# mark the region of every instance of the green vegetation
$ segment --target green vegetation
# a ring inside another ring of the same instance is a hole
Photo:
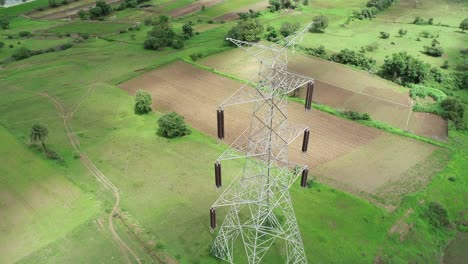
[[[191,131],[187,126],[184,121],[184,118],[176,113],[175,112],[171,112],[162,116],[162,117],[158,119],[158,125],[159,127],[158,134],[168,138],[174,138],[186,136],[191,134]]]
[[[44,142],[46,139],[48,135],[48,130],[45,126],[36,123],[32,126],[30,134],[30,139],[31,143],[41,143],[44,153],[46,153],[47,152],[46,147]]]
[[[338,63],[352,65],[366,70],[370,70],[374,68],[375,64],[376,63],[374,59],[366,56],[365,53],[361,52],[357,52],[347,49],[345,49],[337,53],[330,56],[330,60]],[[319,48],[318,52],[323,52]]]
[[[324,31],[328,26],[329,22],[327,17],[323,15],[321,15],[313,17],[312,21],[313,23],[312,27],[310,28],[310,32],[319,32],[323,33]]]
[[[264,28],[261,22],[257,19],[244,19],[238,21],[236,26],[232,27],[230,31],[227,34],[227,38],[231,38],[240,40],[245,41],[256,42],[260,40],[260,35],[264,32]]]
[[[151,108],[152,102],[151,94],[149,92],[142,90],[138,90],[135,95],[135,104],[134,108],[136,114],[146,114],[148,113],[153,109]]]
[[[218,194],[211,187],[211,163],[227,147],[194,129],[190,135],[169,140],[155,134],[155,120],[162,120],[162,114],[156,111],[145,115],[134,115],[134,99],[115,85],[149,70],[180,59],[196,59],[227,50],[224,39],[228,31],[241,21],[217,23],[199,35],[185,27],[198,16],[205,21],[244,7],[239,1],[228,1],[172,22],[171,30],[183,39],[184,47],[179,50],[168,48],[157,51],[145,50],[143,44],[151,27],[142,25],[140,30],[127,30],[143,20],[141,10],[131,8],[116,12],[104,22],[50,21],[32,20],[17,15],[48,5],[48,0],[39,0],[23,5],[0,9],[0,14],[7,15],[10,27],[1,30],[4,46],[0,52],[1,59],[9,58],[21,48],[24,54],[66,44],[79,34],[86,40],[63,52],[48,52],[26,57],[19,61],[4,61],[0,73],[0,146],[0,195],[7,198],[0,205],[2,216],[0,245],[8,245],[8,250],[1,249],[0,262],[9,263],[68,263],[78,260],[86,263],[127,262],[106,225],[114,201],[109,192],[93,178],[70,145],[61,115],[50,100],[38,94],[46,92],[63,104],[74,134],[80,141],[80,148],[119,189],[122,197],[118,218],[114,218],[117,231],[145,263],[158,262],[151,256],[166,256],[182,263],[218,263],[209,254],[208,247],[214,238],[207,230],[207,209]],[[299,226],[306,248],[309,262],[346,263],[371,263],[377,260],[388,263],[437,263],[442,257],[442,252],[458,230],[466,230],[465,222],[468,158],[468,133],[462,130],[456,131],[451,122],[448,142],[442,142],[418,136],[373,120],[358,120],[356,122],[451,149],[452,155],[450,161],[427,188],[404,198],[401,204],[391,212],[353,195],[334,189],[315,180],[310,188],[302,189],[296,186],[291,191]],[[331,53],[359,65],[360,48],[372,53],[376,69],[384,65],[386,78],[404,83],[415,98],[430,97],[449,119],[468,119],[459,109],[465,109],[468,101],[466,93],[466,65],[462,51],[466,36],[458,30],[463,9],[458,3],[443,1],[427,1],[427,6],[402,12],[398,2],[379,12],[379,20],[360,20],[341,27],[353,10],[363,8],[368,1],[358,0],[336,2],[318,1],[297,1],[296,11],[267,13],[245,19],[247,26],[235,33],[254,42],[264,37],[260,26],[276,28],[276,36],[269,32],[277,40],[282,23],[308,23],[315,15],[325,15],[329,20],[326,34],[309,34],[305,38],[302,51],[327,59]],[[40,149],[28,146],[31,124],[35,121],[46,124],[52,136],[47,141],[47,148],[56,151],[64,161],[60,164],[43,157]],[[418,11],[427,20],[442,3],[450,10],[436,18],[451,27],[411,23]],[[419,55],[437,35],[445,50],[441,57]],[[268,263],[284,262],[284,248],[276,244],[264,261]],[[391,39],[395,44],[377,37],[381,31],[396,34],[402,22],[405,26],[403,37]],[[398,232],[390,233],[391,226],[401,220],[410,227],[403,239]],[[161,7],[162,14],[192,1],[175,1]],[[314,108],[345,118],[344,113],[323,105],[314,105]],[[225,167],[227,176],[233,174],[243,165],[235,162]],[[22,30],[33,34],[29,38],[16,39]],[[416,41],[420,31],[427,31],[426,38]],[[432,69],[446,62],[451,66],[447,69]],[[44,37],[48,32],[60,37]],[[129,230],[127,226],[137,226],[137,231]],[[405,219],[408,210],[414,211]],[[225,212],[220,211],[220,220]]]
[[[166,47],[171,47],[175,49],[180,49],[184,47],[183,37],[176,34],[171,25],[169,21],[169,17],[165,16],[159,16],[159,18],[153,22],[153,26],[152,30],[148,32],[148,36],[144,43],[144,49],[160,50]]]
[[[463,32],[466,30],[468,30],[468,18],[465,19],[461,22],[459,27],[462,31]]]

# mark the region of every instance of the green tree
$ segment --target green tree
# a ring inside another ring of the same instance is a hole
[[[177,35],[173,29],[169,21],[169,17],[165,16],[159,16],[153,23],[154,25],[151,31],[148,32],[148,36],[144,43],[144,49],[151,49],[158,50],[163,48],[172,46],[173,48],[178,49],[183,48],[184,44],[182,40],[182,37]]]
[[[192,23],[190,22],[186,23],[182,26],[183,33],[186,38],[191,38],[193,36],[194,32],[192,25]]]
[[[45,141],[48,135],[48,129],[44,126],[40,124],[36,123],[31,127],[30,135],[30,139],[31,143],[41,143],[44,153],[46,152],[46,149],[44,141]]]
[[[464,114],[464,108],[462,103],[458,99],[451,97],[446,97],[441,103],[441,108],[448,112],[453,112],[457,113],[460,118],[463,118]]]
[[[60,6],[60,1],[58,0],[48,0],[48,3],[49,7],[55,8],[56,7]]]
[[[257,42],[260,38],[259,36],[263,33],[264,29],[264,28],[261,22],[257,19],[248,19],[244,20],[240,20],[238,21],[236,26],[235,26],[228,32],[227,37],[244,41]]]
[[[416,84],[420,83],[429,78],[431,69],[430,65],[422,61],[411,56],[406,52],[393,53],[392,56],[385,59],[380,72],[380,76],[400,84],[407,84],[411,83]]]
[[[386,32],[380,32],[380,38],[384,39],[388,39],[390,36],[390,34]]]
[[[4,6],[6,2],[6,0],[0,0],[0,6]]]
[[[10,24],[8,17],[4,16],[0,16],[0,27],[3,29],[8,29]]]
[[[4,46],[4,42],[1,42],[0,40],[0,48],[3,48]]]
[[[292,34],[299,29],[300,25],[298,22],[293,24],[294,23],[284,22],[283,22],[280,28],[280,34],[286,37]]]
[[[184,118],[178,114],[174,112],[163,115],[157,122],[159,127],[159,129],[158,133],[163,136],[168,138],[172,138],[181,137],[187,135],[188,135],[192,132],[190,130],[187,126],[184,121]]]
[[[135,98],[135,103],[134,110],[136,114],[144,114],[148,113],[153,109],[151,108],[152,102],[152,98],[150,93],[146,91],[142,90],[138,90],[136,93]]]
[[[399,29],[398,33],[400,37],[402,37],[407,34],[407,30],[401,29]]]
[[[310,28],[310,32],[324,32],[324,31],[328,26],[328,19],[326,16],[320,15],[318,16],[316,16],[312,19],[313,23],[312,27]]]
[[[462,31],[463,32],[466,30],[468,30],[468,18],[465,19],[461,22],[459,27]]]
[[[16,60],[22,60],[31,57],[33,54],[33,52],[27,48],[26,47],[22,47],[18,49],[12,54],[12,57]]]

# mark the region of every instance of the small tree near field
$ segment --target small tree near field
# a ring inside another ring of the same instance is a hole
[[[324,31],[328,26],[328,19],[326,16],[320,15],[321,16],[316,16],[311,20],[313,20],[313,24],[311,28],[310,27],[310,32],[324,32]]]
[[[6,0],[0,0],[0,6],[4,6],[6,2]]]
[[[191,23],[189,22],[190,23],[186,23],[182,26],[183,34],[186,39],[190,38],[194,35],[194,31]]]
[[[260,35],[264,32],[264,28],[261,22],[257,19],[253,19],[249,18],[250,19],[240,20],[238,21],[236,26],[235,26],[228,32],[227,37],[244,41],[255,42],[260,40]],[[231,45],[235,45],[229,41],[227,42]]]
[[[36,124],[33,125],[30,132],[30,139],[31,143],[41,143],[44,153],[46,153],[46,149],[45,144],[44,142],[48,135],[48,130],[45,126],[36,123]]]
[[[178,114],[174,112],[163,115],[157,122],[159,126],[159,128],[158,133],[163,136],[167,138],[171,138],[182,137],[191,134],[191,131],[187,126],[184,121],[184,118]]]
[[[401,29],[399,29],[398,33],[400,37],[402,37],[407,34],[407,30]]]
[[[468,18],[467,18],[465,19],[461,22],[461,23],[459,27],[462,31],[463,32],[466,30],[468,30]]]
[[[380,38],[384,39],[388,39],[390,36],[390,34],[386,32],[380,32]]]
[[[9,19],[5,16],[0,16],[0,28],[4,29],[8,29],[10,24]]]
[[[151,95],[149,92],[143,90],[139,90],[136,92],[135,99],[135,109],[134,109],[136,114],[145,114],[151,111],[152,100]]]

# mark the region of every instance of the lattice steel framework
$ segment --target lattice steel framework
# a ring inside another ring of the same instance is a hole
[[[221,161],[236,159],[245,159],[243,169],[210,208],[211,227],[216,229],[216,207],[230,207],[212,246],[211,254],[230,263],[234,263],[234,247],[243,246],[249,264],[259,263],[277,238],[285,241],[287,263],[307,263],[302,240],[299,231],[289,191],[291,186],[302,173],[303,178],[301,184],[304,188],[307,168],[288,161],[288,146],[304,133],[303,151],[307,150],[309,131],[307,127],[289,122],[287,116],[287,95],[304,85],[308,86],[306,109],[310,109],[314,80],[299,74],[288,72],[287,51],[298,43],[311,26],[311,23],[286,39],[271,45],[247,42],[234,39],[227,39],[260,61],[259,81],[256,85],[251,82],[244,85],[221,104],[218,110],[218,138],[224,138],[224,107],[245,103],[254,103],[250,125],[217,160],[215,166],[217,188],[221,186]]]

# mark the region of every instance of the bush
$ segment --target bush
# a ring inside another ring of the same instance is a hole
[[[292,34],[299,29],[300,25],[299,23],[294,23],[294,24],[287,22],[283,22],[280,28],[280,34],[285,37],[286,37]]]
[[[189,23],[185,23],[182,27],[184,37],[187,39],[191,38],[194,34],[194,30],[193,29],[192,24],[190,21]]]
[[[373,7],[381,11],[389,7],[397,1],[395,0],[369,0],[366,5],[368,7]]]
[[[459,27],[462,31],[463,32],[466,30],[468,30],[468,18],[465,19],[461,22]]]
[[[4,46],[4,42],[1,42],[0,40],[0,48],[3,48]]]
[[[312,32],[324,32],[324,31],[328,26],[328,19],[326,16],[320,15],[321,16],[316,16],[312,19],[313,23],[309,31]]]
[[[257,19],[248,19],[244,20],[240,20],[238,21],[236,26],[235,26],[228,32],[227,37],[228,38],[238,39],[239,40],[253,42],[260,40],[259,36],[263,33],[264,29],[264,28],[261,22]],[[229,41],[227,42],[231,45],[235,45]]]
[[[353,111],[346,111],[343,113],[346,118],[352,120],[371,120],[371,118],[369,114],[367,113],[360,114],[360,113]]]
[[[348,49],[343,49],[345,50],[341,50],[339,53],[331,55],[330,60],[331,60],[338,63],[352,65],[356,66],[363,69],[370,70],[375,66],[376,62],[373,58],[366,57],[364,53],[360,52],[353,51]]]
[[[273,27],[267,29],[268,32],[265,37],[266,37],[267,40],[271,42],[277,42],[279,39],[279,37],[276,31]]]
[[[462,119],[464,115],[464,109],[463,105],[459,100],[455,98],[448,97],[442,101],[441,104],[442,109],[443,109],[448,112],[454,112],[458,114]]]
[[[18,33],[19,37],[24,38],[31,37],[33,34],[31,32],[27,31],[22,31]]]
[[[60,4],[59,0],[48,0],[48,3],[49,7],[54,8],[59,6]]]
[[[79,33],[78,35],[84,39],[85,40],[89,38],[89,33]]]
[[[401,29],[399,29],[398,33],[400,37],[402,37],[407,34],[407,30]]]
[[[184,48],[183,38],[175,33],[169,21],[169,17],[162,15],[157,18],[157,20],[153,21],[154,26],[152,30],[148,32],[148,36],[144,43],[144,48],[147,49],[159,50],[165,47],[172,47],[176,49]]]
[[[196,54],[191,54],[190,57],[192,61],[196,61],[204,56],[203,55],[202,53],[194,53]]]
[[[432,38],[433,36],[429,31],[425,30],[423,31],[421,31],[419,35],[421,37],[428,38]]]
[[[252,10],[250,8],[248,12],[241,12],[237,13],[240,19],[245,20],[251,18],[258,18],[261,14],[261,12]]]
[[[33,54],[34,53],[30,50],[24,47],[21,47],[14,52],[12,56],[15,60],[22,60],[31,57]]]
[[[307,54],[314,56],[319,57],[323,59],[328,59],[328,56],[324,46],[322,45],[321,45],[317,48],[306,48],[305,50]]]
[[[0,28],[4,29],[8,29],[10,24],[8,17],[4,16],[1,16],[0,14]]]
[[[152,105],[152,101],[151,94],[148,92],[143,90],[139,90],[136,92],[135,99],[135,103],[134,110],[136,114],[144,114],[148,113],[152,110],[151,105]]]
[[[448,227],[450,223],[447,210],[440,204],[435,202],[431,202],[426,210],[425,215],[428,221],[434,228],[439,229],[444,227]]]
[[[378,49],[379,45],[377,42],[373,42],[373,43],[366,45],[365,48],[366,51],[371,52],[376,51]]]
[[[380,32],[380,38],[384,39],[388,39],[390,36],[390,34],[386,32]]]
[[[174,112],[163,115],[157,122],[159,126],[159,130],[158,133],[163,136],[168,138],[172,138],[181,137],[187,135],[189,135],[191,132],[189,128],[186,125],[183,117]]]
[[[443,48],[439,45],[435,45],[437,46],[424,46],[424,53],[430,56],[436,57],[440,57],[442,56],[444,52]]]

